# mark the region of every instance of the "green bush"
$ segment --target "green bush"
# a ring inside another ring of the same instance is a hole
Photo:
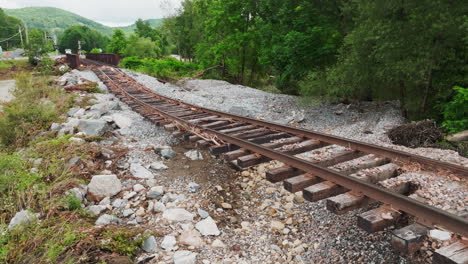
[[[455,133],[466,130],[468,129],[468,88],[458,87],[460,86],[456,86],[452,89],[456,91],[456,94],[452,100],[442,106],[443,108],[443,114],[444,120],[442,124],[445,129],[450,133]]]
[[[186,63],[170,57],[158,60],[153,58],[138,59],[137,57],[129,57],[122,60],[121,65],[122,67],[127,68],[145,73],[159,78],[171,80],[178,79],[191,76],[199,69],[198,65],[191,63]]]
[[[92,53],[97,54],[101,53],[101,49],[97,48],[93,48],[89,53]]]

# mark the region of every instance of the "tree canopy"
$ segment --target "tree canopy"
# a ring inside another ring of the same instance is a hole
[[[109,39],[97,31],[93,30],[86,26],[73,26],[66,29],[64,33],[60,36],[59,41],[59,51],[63,52],[67,49],[71,49],[75,54],[78,49],[78,41],[81,41],[81,46],[82,50],[88,52],[95,48],[105,48],[109,41]]]
[[[6,15],[4,11],[0,7],[0,45],[5,49],[9,49],[13,47],[19,47],[21,44],[19,33],[19,28],[20,26],[24,32],[24,27],[19,19],[12,17]]]

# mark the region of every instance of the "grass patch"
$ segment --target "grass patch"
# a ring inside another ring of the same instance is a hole
[[[10,102],[2,104],[4,112],[0,112],[0,147],[12,149],[26,146],[28,142],[34,138],[39,132],[50,127],[51,123],[59,119],[59,116],[67,111],[73,102],[73,97],[64,92],[60,87],[53,85],[51,80],[46,77],[41,77],[33,78],[31,74],[27,73],[22,73],[17,75],[16,80],[16,87],[12,92],[15,99]]]
[[[170,57],[158,60],[153,58],[140,59],[136,57],[128,57],[123,59],[120,65],[123,67],[150,75],[154,77],[160,78],[165,80],[172,81],[181,79],[185,77],[190,77],[197,73],[199,66],[193,63],[186,63]]]

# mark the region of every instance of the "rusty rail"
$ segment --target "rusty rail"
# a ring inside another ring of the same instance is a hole
[[[134,104],[138,105],[152,113],[156,113],[164,118],[194,129],[205,132],[227,142],[238,146],[272,159],[280,161],[288,165],[337,184],[376,200],[390,204],[395,208],[415,216],[424,224],[430,226],[440,226],[464,236],[468,236],[468,220],[402,195],[378,186],[312,163],[289,154],[276,151],[240,138],[221,133],[214,129],[206,128],[169,113],[140,100],[122,88],[107,74],[99,69],[100,73],[105,76],[113,91],[131,100]],[[377,146],[305,130],[293,128],[216,111],[202,108],[155,94],[143,86],[137,88],[149,96],[174,104],[185,106],[206,113],[215,114],[226,118],[270,128],[299,136],[316,139],[333,144],[337,144],[358,150],[393,158],[415,161],[428,165],[453,170],[466,175],[468,169],[464,167],[433,160],[427,158]]]

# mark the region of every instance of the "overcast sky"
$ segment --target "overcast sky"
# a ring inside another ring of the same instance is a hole
[[[36,6],[42,6],[55,7],[64,9],[109,26],[122,26],[132,24],[139,18],[145,19],[156,18],[162,18],[172,14],[180,7],[181,0],[0,0],[0,8],[18,8]]]

